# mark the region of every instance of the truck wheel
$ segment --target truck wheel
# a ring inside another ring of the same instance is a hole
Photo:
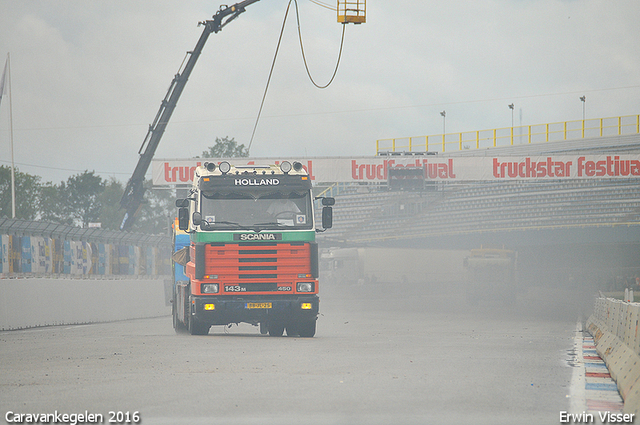
[[[296,324],[291,323],[286,325],[286,330],[287,336],[292,337],[300,336],[299,335],[298,325]]]
[[[173,326],[176,333],[178,334],[182,334],[186,332],[187,330],[186,326],[181,322],[177,316],[176,302],[175,297],[172,304],[172,306]]]
[[[309,338],[314,336],[316,331],[316,320],[309,320],[311,321],[302,322],[298,324],[298,328],[299,334],[302,337],[307,337]]]
[[[269,323],[269,335],[273,337],[280,337],[283,335],[285,326],[284,325],[284,324],[273,323]]]
[[[267,323],[263,321],[264,322],[260,322],[259,325],[260,334],[262,335],[266,335],[268,332],[268,327]]]
[[[209,331],[210,327],[210,325],[204,324],[197,321],[191,316],[189,316],[189,325],[188,329],[190,334],[193,335],[207,335]]]

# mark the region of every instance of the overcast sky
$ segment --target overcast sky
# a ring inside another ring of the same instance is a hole
[[[270,157],[375,155],[375,139],[442,133],[443,121],[439,111],[446,110],[446,132],[458,132],[511,126],[509,104],[514,103],[515,126],[582,119],[582,95],[586,96],[586,118],[640,114],[640,0],[506,0],[394,1],[368,0],[366,24],[346,27],[343,55],[335,82],[324,91],[314,87],[306,75],[298,42],[294,15],[290,15],[251,154]],[[0,67],[11,53],[11,65],[15,159],[19,169],[55,183],[88,169],[126,182],[137,163],[139,148],[172,79],[188,50],[192,50],[203,29],[196,24],[211,17],[220,5],[216,1],[189,0],[0,0]],[[240,143],[248,144],[261,100],[288,0],[261,0],[217,34],[212,34],[191,76],[157,152],[155,158],[186,158],[201,154],[218,137],[233,137]],[[307,0],[299,0],[302,35],[311,72],[321,85],[329,81],[340,46],[341,27],[334,13]],[[4,97],[0,106],[0,164],[9,165],[9,98]]]

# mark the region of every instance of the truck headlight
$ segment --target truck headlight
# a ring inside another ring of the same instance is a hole
[[[280,163],[280,168],[283,173],[287,174],[291,171],[292,167],[291,163],[287,161],[284,161]]]
[[[298,282],[297,285],[297,292],[313,292],[314,290],[314,286],[315,286],[313,282]]]
[[[220,163],[218,167],[220,171],[224,174],[226,174],[230,171],[231,167],[231,166],[228,162],[224,161]]]
[[[201,292],[206,294],[217,293],[219,292],[219,285],[216,283],[205,283],[207,284],[202,284],[201,288]]]

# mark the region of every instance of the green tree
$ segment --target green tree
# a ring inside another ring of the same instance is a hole
[[[105,180],[93,172],[85,171],[57,184],[49,182],[42,184],[41,177],[15,171],[16,186],[16,217],[21,219],[50,221],[63,224],[87,226],[91,222],[100,222],[103,229],[118,230],[124,215],[119,203],[124,190],[123,185],[114,178]],[[144,184],[147,190],[145,198],[132,229],[137,232],[158,234],[168,231],[169,217],[173,217],[175,196],[169,189],[153,189],[151,180],[146,180]],[[11,217],[11,167],[0,166],[0,217]]]
[[[98,202],[102,207],[99,213],[98,222],[100,222],[103,229],[115,230],[119,230],[122,221],[124,216],[124,210],[121,209],[120,202],[124,191],[123,186],[119,181],[112,177],[109,181],[105,182],[104,190],[98,198]]]
[[[105,183],[101,177],[96,175],[94,171],[85,171],[85,172],[69,177],[62,191],[64,204],[63,210],[67,213],[67,217],[75,224],[79,224],[86,228],[89,222],[98,222],[102,205],[100,201],[100,195],[105,191]]]
[[[69,220],[65,212],[65,205],[63,193],[65,188],[64,182],[60,182],[60,186],[48,182],[40,187],[40,195],[38,201],[38,219],[48,221],[60,223],[71,224],[71,220]]]
[[[245,157],[249,157],[249,151],[244,144],[238,145],[234,138],[229,139],[228,137],[220,138],[216,137],[215,144],[214,146],[209,147],[207,151],[203,151],[201,155],[204,158],[224,158]]]
[[[144,200],[133,224],[131,230],[135,232],[158,234],[167,232],[169,221],[169,216],[174,213],[174,208],[175,197],[169,190],[163,189],[152,189],[152,180],[145,180],[144,185],[146,189]],[[122,197],[124,189],[123,185],[115,179],[111,179],[105,183],[104,190],[100,195],[97,200],[101,207],[98,219],[102,228],[112,230],[119,230],[125,212],[120,206],[120,201]]]
[[[170,222],[176,213],[175,208],[175,196],[171,190],[165,189],[153,189],[151,180],[145,180],[144,184],[146,188],[145,197],[145,201],[142,205],[140,210],[132,227],[132,231],[155,234],[167,233]]]
[[[16,218],[31,220],[35,219],[38,213],[38,202],[41,186],[40,181],[40,177],[21,172],[16,169],[14,174],[15,178]],[[12,218],[11,181],[11,168],[7,166],[0,166],[0,217]]]

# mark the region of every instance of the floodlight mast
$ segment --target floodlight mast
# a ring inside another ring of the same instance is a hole
[[[144,177],[146,173],[172,114],[194,67],[210,34],[219,32],[225,26],[244,12],[246,7],[260,0],[245,0],[230,6],[221,6],[212,19],[199,23],[204,29],[193,51],[187,52],[188,58],[184,66],[174,77],[153,122],[150,126],[145,138],[138,152],[140,156],[137,166],[127,184],[120,202],[121,208],[126,210],[120,229],[129,231],[142,204],[145,191],[144,184]]]

